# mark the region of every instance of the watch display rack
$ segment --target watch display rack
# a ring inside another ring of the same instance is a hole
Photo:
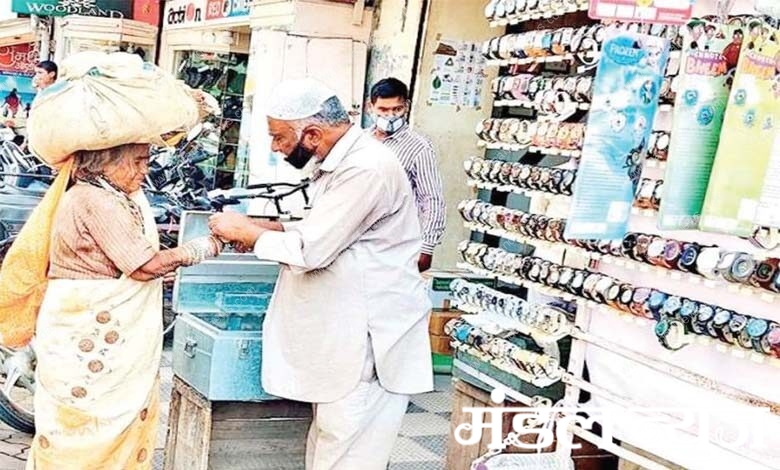
[[[181,53],[178,70],[179,77],[192,87],[206,91],[216,98],[221,103],[222,113],[220,117],[211,117],[220,135],[218,152],[215,156],[200,165],[210,181],[211,188],[228,189],[234,187],[234,176],[238,154],[240,129],[243,109],[243,96],[247,70],[248,55],[235,53],[223,54],[191,51]]]
[[[701,394],[719,407],[746,406],[745,414],[768,405],[773,411],[753,425],[780,430],[780,396],[747,377],[771,377],[776,390],[780,348],[780,248],[770,232],[758,229],[751,239],[691,230],[664,231],[657,228],[658,209],[663,193],[684,31],[679,26],[593,21],[582,12],[587,7],[575,1],[559,2],[526,1],[491,0],[484,11],[491,26],[506,28],[504,33],[484,43],[482,53],[500,72],[492,84],[494,103],[491,117],[476,123],[477,144],[486,154],[469,157],[463,162],[468,184],[476,195],[457,206],[471,237],[459,246],[463,262],[458,267],[499,280],[495,290],[456,280],[451,287],[458,307],[468,314],[447,326],[456,351],[500,367],[503,373],[492,382],[507,387],[507,373],[534,386],[534,395],[509,387],[522,403],[535,403],[541,395],[555,400],[560,397],[545,393],[545,382],[567,385],[560,404],[566,407],[579,407],[581,392],[593,393],[591,403],[641,407],[690,405]],[[573,186],[592,101],[593,75],[609,28],[668,38],[672,51],[658,95],[659,107],[646,150],[633,155],[630,163],[639,169],[628,231],[616,240],[575,240],[564,237]],[[768,466],[773,452],[753,446],[735,450],[713,439],[693,452],[678,452],[672,442],[690,442],[692,431],[664,425],[654,434],[637,424],[621,421],[609,438],[574,425],[555,451],[567,455],[574,434],[638,464],[653,465],[647,453],[690,468],[692,462],[714,462],[709,468],[746,468],[757,461]],[[551,345],[566,341],[571,354],[557,358]],[[612,437],[644,451],[641,455],[621,447]],[[514,338],[514,346],[505,345],[506,338]]]

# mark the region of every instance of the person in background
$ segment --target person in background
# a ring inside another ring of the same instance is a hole
[[[58,67],[56,63],[52,61],[46,60],[38,63],[35,68],[35,71],[32,82],[33,87],[40,91],[53,84],[58,79]]]
[[[417,263],[421,243],[419,222],[414,197],[403,170],[393,153],[353,124],[334,91],[316,81],[309,79],[284,82],[269,96],[268,127],[273,151],[283,153],[285,161],[297,168],[312,168],[312,209],[302,221],[286,223],[255,221],[237,213],[213,214],[208,225],[217,237],[251,249],[259,259],[277,261],[283,266],[263,325],[262,385],[272,395],[314,404],[314,416],[306,448],[306,470],[385,470],[411,395],[433,390],[428,318],[431,305]]]
[[[370,91],[371,111],[375,124],[369,129],[372,134],[394,152],[405,171],[414,193],[422,229],[422,248],[418,262],[418,269],[422,272],[430,269],[434,249],[441,241],[444,235],[446,218],[446,208],[443,195],[442,182],[437,163],[436,152],[431,142],[424,136],[410,129],[406,117],[409,111],[408,88],[403,82],[394,78],[386,78],[376,83]]]

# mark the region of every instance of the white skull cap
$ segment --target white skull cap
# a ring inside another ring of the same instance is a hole
[[[280,83],[271,93],[267,115],[270,118],[285,121],[293,121],[310,117],[320,112],[325,101],[336,96],[335,92],[323,83],[311,78],[287,80]]]

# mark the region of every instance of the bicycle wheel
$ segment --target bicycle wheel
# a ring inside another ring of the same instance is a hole
[[[35,387],[34,377],[35,363],[34,352],[30,346],[17,350],[0,347],[0,358],[2,362],[2,373],[3,383],[0,389],[0,420],[16,430],[31,434],[35,432],[33,399]]]

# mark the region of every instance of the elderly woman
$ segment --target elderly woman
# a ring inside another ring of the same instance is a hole
[[[162,344],[162,277],[179,267],[192,265],[219,253],[222,244],[213,237],[200,238],[174,249],[159,251],[156,227],[148,203],[139,188],[148,170],[149,145],[131,144],[104,150],[78,152],[75,157],[72,185],[60,200],[53,223],[48,274],[49,282],[37,321],[35,345],[38,359],[35,404],[37,434],[33,441],[27,468],[36,470],[147,469],[152,467],[158,409],[158,373]]]

